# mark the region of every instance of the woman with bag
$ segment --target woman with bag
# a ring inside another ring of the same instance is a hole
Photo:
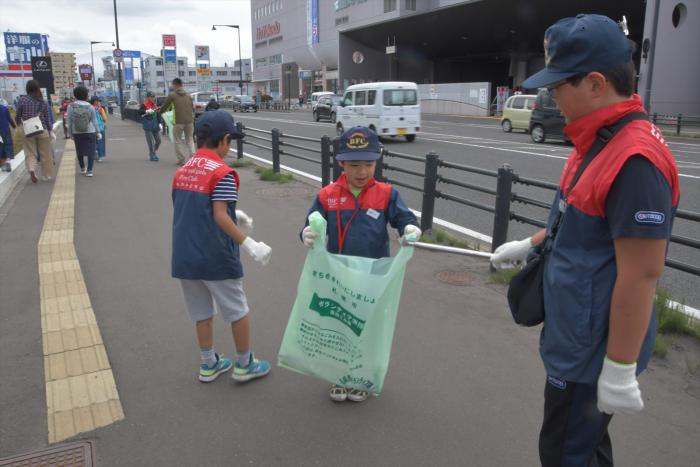
[[[106,124],[107,120],[106,113],[101,105],[98,96],[93,96],[90,101],[91,104],[95,110],[97,123],[98,127],[98,131],[101,135],[97,142],[97,162],[101,162],[105,159],[106,153],[106,135],[105,133],[107,125]]]
[[[49,105],[43,98],[38,82],[32,79],[26,83],[26,91],[27,95],[19,97],[16,108],[16,122],[23,137],[23,146],[27,170],[33,183],[38,181],[36,174],[37,161],[41,164],[42,180],[51,180],[54,174],[54,165],[52,140],[56,139],[50,124]]]
[[[77,100],[68,107],[68,127],[70,136],[74,139],[76,153],[81,173],[89,177],[93,177],[93,165],[96,153],[96,148],[97,140],[101,139],[102,135],[98,130],[97,118],[95,110],[88,101],[88,89],[81,85],[74,88],[74,95]],[[88,160],[87,169],[84,160],[85,156]]]

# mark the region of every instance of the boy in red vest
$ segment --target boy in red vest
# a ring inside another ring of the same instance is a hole
[[[321,189],[308,214],[318,210],[328,222],[328,234],[327,250],[332,253],[375,258],[390,257],[387,224],[397,229],[403,240],[417,241],[421,234],[415,215],[410,211],[401,198],[397,190],[389,184],[375,181],[374,176],[377,161],[382,154],[377,134],[365,127],[358,126],[347,130],[340,138],[338,153],[336,157],[344,171],[337,181]],[[347,400],[358,402],[366,400],[369,394],[365,391],[333,385],[330,389],[330,398],[338,403]],[[307,215],[307,224],[302,233],[302,240],[307,247],[312,247],[318,234],[310,229]]]
[[[239,184],[237,173],[221,160],[229,151],[231,140],[244,137],[235,126],[231,115],[223,111],[208,112],[197,120],[196,129],[198,151],[176,172],[172,185],[174,211],[172,253],[172,276],[180,280],[187,309],[191,319],[195,322],[201,357],[199,381],[210,382],[234,366],[233,379],[240,382],[262,377],[270,373],[269,361],[256,359],[251,351],[249,331],[248,305],[241,281],[243,275],[239,248],[243,249],[257,261],[267,265],[271,252],[270,247],[247,236],[237,225],[237,216],[250,223],[249,218],[235,209]],[[213,328],[214,302],[225,321],[231,324],[237,355],[236,362],[215,352],[213,346]]]

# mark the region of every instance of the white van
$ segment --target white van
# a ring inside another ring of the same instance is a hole
[[[336,128],[338,135],[355,126],[365,126],[376,132],[381,137],[392,136],[405,136],[407,141],[412,142],[420,131],[420,106],[417,85],[411,82],[375,82],[353,85],[347,88],[337,110]]]

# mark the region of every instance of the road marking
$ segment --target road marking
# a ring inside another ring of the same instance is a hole
[[[92,307],[74,245],[75,203],[75,150],[73,141],[66,141],[66,146],[57,175],[38,245],[38,265],[40,284],[40,299],[49,443],[55,443],[96,428],[105,426],[123,419],[124,414],[107,354]]]

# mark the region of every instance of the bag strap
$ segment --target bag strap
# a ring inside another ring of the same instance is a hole
[[[589,149],[577,170],[565,194],[566,197],[570,193],[577,183],[584,171],[592,161],[602,150],[611,139],[625,126],[629,123],[636,120],[648,120],[648,115],[643,112],[634,112],[624,116],[612,125],[607,127],[602,127],[598,130],[596,139]]]

